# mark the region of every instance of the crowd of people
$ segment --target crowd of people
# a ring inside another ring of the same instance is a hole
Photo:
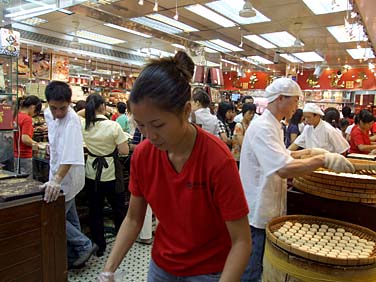
[[[354,167],[344,156],[349,152],[368,154],[376,149],[375,137],[369,135],[373,128],[374,117],[368,110],[362,110],[353,120],[347,108],[342,109],[343,117],[332,107],[323,112],[316,104],[306,103],[303,109],[298,109],[299,98],[302,94],[299,84],[288,78],[277,78],[264,91],[269,104],[262,115],[258,115],[252,96],[242,97],[240,111],[229,101],[220,102],[216,113],[212,114],[210,96],[201,88],[190,90],[194,66],[193,61],[186,53],[179,51],[175,56],[151,61],[141,72],[132,89],[128,103],[117,103],[118,114],[111,119],[106,114],[105,101],[99,94],[91,94],[75,111],[70,107],[72,92],[67,83],[52,81],[46,88],[47,108],[44,112],[49,131],[50,155],[50,179],[41,188],[46,190],[44,198],[47,203],[56,201],[62,189],[65,198],[68,263],[70,268],[81,268],[92,255],[102,256],[106,248],[103,228],[103,205],[106,197],[112,208],[117,238],[103,270],[97,278],[102,282],[112,282],[115,272],[134,242],[147,239],[151,244],[151,213],[158,219],[153,245],[147,282],[178,281],[182,277],[188,282],[201,281],[261,281],[266,225],[272,218],[286,214],[287,179],[307,174],[320,167],[340,172],[353,172]],[[41,110],[40,99],[30,96],[22,102],[19,114],[19,130],[16,137],[19,141],[14,148],[20,171],[29,172],[32,146],[36,144],[32,139],[31,117]],[[88,190],[90,239],[81,230],[74,197],[84,188]],[[125,184],[119,168],[118,155],[131,155],[129,185]],[[128,188],[131,193],[129,207],[125,207],[124,191]],[[85,162],[83,147],[85,143],[88,154]]]

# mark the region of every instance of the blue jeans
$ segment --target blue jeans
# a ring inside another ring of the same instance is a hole
[[[262,277],[263,265],[263,258],[264,254],[265,240],[266,236],[265,229],[260,229],[250,226],[251,230],[252,238],[252,251],[250,259],[244,273],[241,278],[241,282],[261,282]]]
[[[92,246],[91,240],[81,232],[80,224],[79,219],[77,212],[75,202],[75,198],[65,203],[66,223],[66,232],[67,246],[68,264],[72,264],[77,258],[91,250]]]
[[[208,274],[204,275],[190,276],[176,276],[168,273],[156,265],[154,261],[151,258],[148,275],[147,282],[218,282],[220,278],[221,274],[221,273]]]

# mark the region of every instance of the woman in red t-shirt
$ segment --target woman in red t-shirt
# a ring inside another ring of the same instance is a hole
[[[371,112],[365,109],[360,111],[358,116],[359,120],[359,124],[355,125],[350,134],[350,147],[349,152],[352,153],[369,154],[372,150],[376,149],[376,143],[371,141],[369,135],[374,122],[374,118]]]
[[[138,77],[131,91],[130,102],[134,117],[140,131],[147,139],[138,144],[132,156],[129,189],[132,193],[128,212],[119,231],[114,247],[99,278],[99,281],[113,281],[114,273],[136,239],[142,227],[148,203],[159,222],[155,234],[148,277],[148,281],[158,282],[187,281],[239,281],[249,259],[251,248],[250,230],[247,217],[248,207],[235,161],[225,144],[217,137],[188,122],[191,111],[191,89],[190,82],[193,75],[194,63],[186,53],[180,51],[172,58],[165,58],[153,61],[145,67]]]
[[[38,143],[32,139],[33,133],[34,131],[32,123],[32,117],[38,114],[41,110],[42,104],[40,99],[37,96],[31,95],[24,98],[26,99],[21,100],[17,118],[17,130],[14,135],[14,153],[16,172],[23,174],[32,174],[32,146]]]

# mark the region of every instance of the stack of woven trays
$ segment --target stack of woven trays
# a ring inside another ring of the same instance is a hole
[[[286,251],[295,255],[319,262],[329,264],[345,266],[355,266],[376,264],[376,233],[369,229],[356,225],[341,221],[320,217],[301,215],[292,215],[275,218],[268,223],[266,230],[266,234],[269,241]]]
[[[376,203],[376,162],[363,160],[349,159],[353,164],[356,170],[354,174],[350,173],[339,173],[322,170],[318,170],[308,175],[301,177],[294,178],[293,185],[297,189],[307,193],[326,198],[345,201],[365,203]]]

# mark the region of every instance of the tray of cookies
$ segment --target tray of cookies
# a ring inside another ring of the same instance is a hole
[[[11,179],[0,180],[0,203],[29,197],[38,195],[42,195],[45,193],[39,187],[42,183],[38,181],[28,178],[13,178]]]
[[[368,265],[376,263],[376,232],[361,226],[345,222],[327,218],[303,215],[290,215],[276,218],[270,221],[266,228],[266,234],[268,239],[273,243],[286,251],[313,261],[335,265],[346,266],[351,266]]]

